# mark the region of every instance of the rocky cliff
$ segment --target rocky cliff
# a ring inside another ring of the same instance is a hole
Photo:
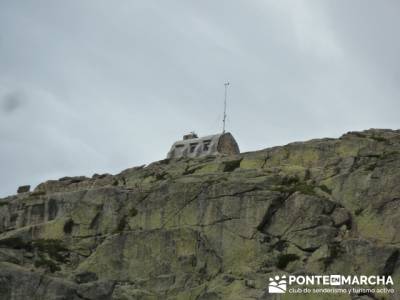
[[[290,299],[289,294],[275,296],[267,293],[268,278],[275,274],[371,274],[391,275],[396,285],[400,282],[400,263],[399,259],[400,239],[400,131],[384,130],[369,130],[362,132],[350,132],[337,139],[319,139],[232,156],[210,157],[195,159],[163,160],[146,166],[128,169],[117,175],[95,175],[91,178],[81,177],[67,177],[42,183],[33,191],[0,199],[0,299],[203,299]],[[382,296],[370,294],[358,295],[297,295],[297,299],[400,299],[398,294]]]

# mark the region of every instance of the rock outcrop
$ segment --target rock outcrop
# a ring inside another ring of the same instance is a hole
[[[368,130],[363,132],[350,132],[337,139],[320,139],[231,156],[207,157],[196,159],[164,160],[145,166],[128,169],[115,176],[107,174],[91,177],[67,177],[42,183],[32,191],[0,199],[0,299],[97,299],[288,299],[289,295],[275,296],[267,293],[268,278],[274,274],[358,274],[391,275],[396,285],[400,282],[400,131],[384,130]],[[373,294],[320,296],[311,299],[381,299]],[[388,299],[398,299],[400,294],[384,296]],[[309,299],[310,295],[300,296],[295,299]]]

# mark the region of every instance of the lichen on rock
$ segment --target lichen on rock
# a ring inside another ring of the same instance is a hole
[[[362,274],[391,275],[397,285],[400,279],[400,227],[399,223],[400,189],[400,131],[371,129],[363,132],[350,132],[337,139],[323,139],[291,144],[233,156],[213,156],[190,159],[185,158],[164,160],[145,166],[128,169],[116,175],[96,175],[92,177],[68,177],[43,183],[31,192],[26,192],[0,199],[0,299],[274,299],[267,292],[268,278],[277,272],[285,274],[303,273],[318,274]],[[356,299],[357,295],[343,295],[342,299]],[[397,295],[387,295],[388,299],[397,299]]]

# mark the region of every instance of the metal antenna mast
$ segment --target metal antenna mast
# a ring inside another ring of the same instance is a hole
[[[226,117],[227,115],[226,114],[227,98],[227,91],[229,84],[229,82],[225,82],[227,83],[224,83],[225,89],[224,102],[224,106],[223,123],[223,133],[225,133],[225,129]]]

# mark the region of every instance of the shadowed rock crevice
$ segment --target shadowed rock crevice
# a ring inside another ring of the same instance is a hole
[[[389,257],[386,262],[382,273],[384,275],[392,275],[394,272],[397,267],[398,269],[400,250],[396,249]]]

